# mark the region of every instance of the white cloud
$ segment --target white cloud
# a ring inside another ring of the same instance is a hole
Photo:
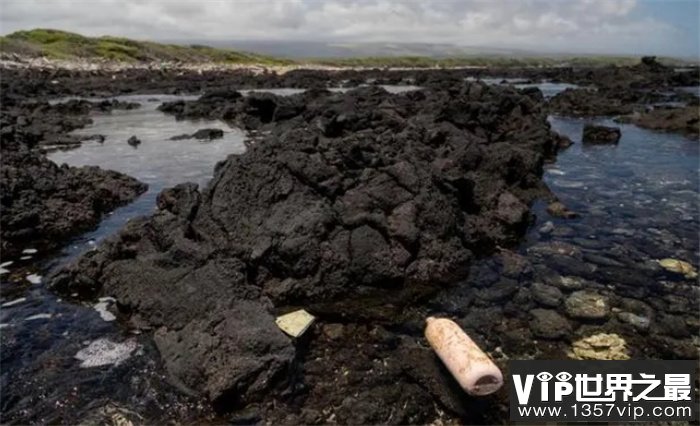
[[[519,48],[543,51],[580,51],[607,53],[673,53],[673,47],[681,35],[672,26],[653,17],[638,15],[638,0],[440,0],[436,1],[418,0],[179,0],[175,1],[155,0],[53,0],[3,0],[0,6],[0,31],[6,33],[21,29],[41,27],[59,28],[91,35],[117,35],[165,40],[221,40],[254,39],[326,41],[359,41],[450,43],[462,45]]]

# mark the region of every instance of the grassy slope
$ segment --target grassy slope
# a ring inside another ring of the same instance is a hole
[[[292,61],[237,51],[195,45],[185,46],[133,40],[125,38],[107,36],[99,37],[86,37],[75,33],[46,29],[36,29],[28,31],[19,31],[0,38],[0,52],[7,53],[15,53],[33,56],[41,56],[54,59],[71,59],[76,58],[103,59],[127,62],[172,61],[189,62],[206,62],[279,65],[288,64]]]
[[[299,62],[293,60],[277,58],[238,51],[193,45],[185,46],[134,40],[109,36],[97,37],[87,37],[77,34],[63,31],[46,29],[36,29],[28,31],[19,31],[0,38],[0,53],[15,53],[38,57],[42,56],[54,59],[72,59],[76,58],[97,59],[104,59],[127,62],[173,61],[193,63],[210,62],[236,64],[287,65]],[[546,66],[569,65],[581,66],[630,65],[638,63],[639,59],[635,57],[590,56],[578,57],[517,57],[488,55],[476,56],[454,57],[438,59],[418,56],[347,58],[339,59],[322,58],[305,60],[303,63],[343,67],[431,67],[484,66]],[[669,58],[662,58],[662,62],[671,65],[684,65],[685,62]]]

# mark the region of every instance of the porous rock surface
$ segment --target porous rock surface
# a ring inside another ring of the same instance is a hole
[[[132,221],[122,231],[51,279],[53,289],[90,298],[102,293],[116,297],[121,308],[155,331],[155,342],[174,381],[219,403],[248,403],[283,387],[289,380],[296,354],[295,344],[274,325],[274,314],[300,304],[317,316],[356,318],[367,314],[362,300],[372,297],[400,307],[415,288],[439,288],[466,276],[471,257],[517,241],[529,221],[528,202],[547,192],[540,179],[544,160],[556,154],[557,140],[537,102],[511,88],[490,87],[476,83],[460,83],[448,89],[430,89],[394,95],[374,86],[340,94],[319,90],[284,98],[272,95],[241,96],[233,91],[210,93],[198,101],[164,104],[161,110],[185,117],[206,116],[269,132],[242,156],[231,156],[217,166],[213,180],[202,192],[193,184],[182,184],[161,192],[156,214]]]
[[[88,230],[97,225],[103,214],[132,200],[147,189],[146,185],[133,178],[113,171],[103,170],[97,167],[76,167],[60,166],[47,159],[40,150],[41,145],[67,144],[72,145],[80,142],[66,133],[90,122],[87,116],[92,104],[82,101],[72,101],[55,105],[27,102],[21,99],[4,96],[0,112],[0,131],[2,162],[0,170],[0,189],[2,214],[0,218],[0,238],[2,242],[2,257],[8,258],[18,254],[24,247],[35,246],[45,249],[55,248],[65,243],[66,239]],[[115,104],[103,104],[102,109],[119,106]]]

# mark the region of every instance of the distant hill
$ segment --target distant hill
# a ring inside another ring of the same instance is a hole
[[[97,59],[127,62],[142,62],[173,61],[193,63],[208,62],[246,64],[260,64],[279,65],[290,64],[291,60],[221,48],[215,48],[199,45],[191,45],[187,46],[135,40],[111,36],[89,37],[74,33],[49,29],[35,29],[27,31],[18,31],[0,38],[0,53],[15,54],[32,57],[45,57],[53,59]]]
[[[209,41],[205,43],[214,43],[219,47],[213,47],[202,44],[174,43],[162,43],[109,36],[91,37],[64,31],[48,29],[36,29],[25,31],[19,31],[0,37],[0,55],[16,55],[33,58],[41,57],[63,60],[106,60],[131,63],[172,62],[192,64],[207,63],[276,66],[291,65],[353,67],[440,67],[485,66],[519,67],[526,66],[581,66],[632,65],[638,63],[639,58],[628,56],[593,56],[545,55],[518,50],[466,47],[441,44],[419,43],[337,43],[285,41],[237,42]],[[688,65],[687,61],[670,58],[660,58],[661,62],[668,65]]]

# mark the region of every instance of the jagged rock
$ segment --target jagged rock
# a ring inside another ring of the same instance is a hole
[[[136,147],[141,144],[141,140],[135,136],[131,136],[127,141],[128,144],[133,147]]]
[[[164,361],[176,381],[215,400],[228,401],[236,393],[250,400],[283,384],[284,371],[294,351],[265,328],[253,344],[234,347],[233,341],[268,322],[274,306],[302,305],[320,319],[326,312],[348,318],[391,315],[366,304],[366,294],[387,297],[396,307],[415,299],[416,293],[466,277],[473,249],[483,252],[517,241],[524,233],[529,219],[527,204],[538,194],[547,194],[540,180],[545,159],[556,152],[555,138],[539,105],[511,88],[496,88],[477,83],[461,83],[446,90],[428,90],[392,95],[380,88],[368,87],[340,94],[317,90],[292,96],[211,94],[202,99],[162,107],[183,116],[201,116],[269,131],[242,156],[231,156],[218,166],[209,187],[201,192],[189,184],[164,191],[158,199],[159,210],[152,217],[131,221],[120,233],[51,279],[53,289],[93,296],[103,289],[156,330]],[[478,294],[484,300],[503,299],[518,289],[517,281],[505,278]],[[231,306],[256,306],[257,317],[236,316],[234,328],[220,331],[207,325],[232,316]],[[239,366],[233,374],[222,369]]]

